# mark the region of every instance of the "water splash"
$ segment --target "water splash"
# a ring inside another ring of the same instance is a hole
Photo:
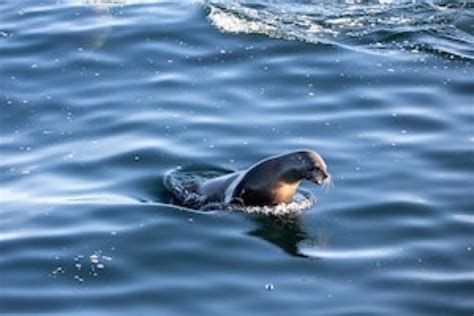
[[[357,50],[364,50],[372,52],[388,52],[394,48],[405,50],[415,53],[422,51],[435,51],[454,54],[460,57],[474,58],[474,37],[471,29],[462,26],[470,22],[457,23],[461,18],[470,20],[472,26],[474,3],[465,1],[394,0],[308,1],[294,1],[280,0],[278,1],[210,1],[208,18],[215,27],[224,32],[235,33],[260,34],[275,38],[300,41],[315,44],[320,43],[333,44]]]

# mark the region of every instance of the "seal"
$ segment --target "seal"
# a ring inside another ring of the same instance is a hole
[[[301,150],[267,158],[257,163],[245,170],[231,173],[205,181],[196,188],[196,192],[200,195],[205,196],[208,202],[223,202],[233,204],[238,204],[248,206],[258,206],[273,205],[292,202],[295,193],[301,181],[306,180],[320,185],[324,183],[330,183],[330,174],[328,173],[326,164],[320,155],[314,151],[306,150]]]

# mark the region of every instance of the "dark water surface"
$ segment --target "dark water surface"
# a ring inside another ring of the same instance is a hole
[[[191,2],[129,1],[4,1],[0,2],[0,199],[0,313],[167,315],[310,315],[322,314],[469,315],[474,314],[474,183],[474,7],[472,2],[426,1],[353,1]],[[178,167],[196,166],[212,168],[243,169],[266,156],[306,147],[322,153],[336,184],[329,192],[308,184],[303,187],[319,199],[314,206],[294,219],[280,220],[267,216],[224,211],[200,212],[172,206],[163,184],[164,174]]]

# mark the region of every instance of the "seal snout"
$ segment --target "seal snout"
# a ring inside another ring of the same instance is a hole
[[[313,179],[313,181],[319,185],[320,185],[327,181],[330,181],[331,176],[330,175],[327,171],[323,170],[319,170],[317,174]]]

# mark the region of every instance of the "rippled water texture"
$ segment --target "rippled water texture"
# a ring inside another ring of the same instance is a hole
[[[1,1],[0,6],[0,314],[32,313],[139,315],[313,315],[318,314],[469,315],[473,314],[474,272],[474,192],[474,66],[474,9],[471,1],[225,1],[192,2],[65,0],[59,1]],[[297,216],[279,218],[258,214],[227,210],[197,211],[176,206],[163,181],[168,171],[198,167],[210,170],[241,170],[268,156],[302,148],[316,150],[323,156],[334,179],[334,187],[327,192],[309,183],[301,187],[316,197],[316,203]]]

